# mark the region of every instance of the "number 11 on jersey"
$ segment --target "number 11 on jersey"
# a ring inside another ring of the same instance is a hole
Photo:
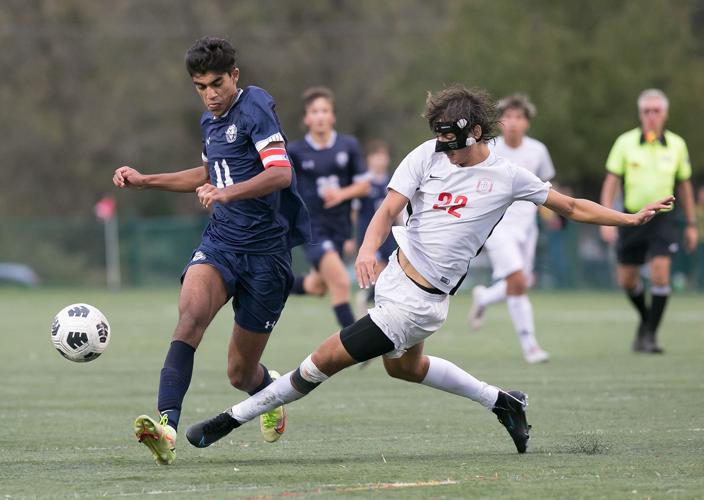
[[[221,166],[216,160],[214,167],[216,178],[216,188],[222,188],[232,185],[233,183],[226,160],[222,159]]]

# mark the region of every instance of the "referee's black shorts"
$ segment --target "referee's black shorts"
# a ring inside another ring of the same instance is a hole
[[[641,226],[629,227],[619,227],[619,237],[616,250],[618,263],[625,265],[642,265],[649,259],[656,256],[671,256],[677,252],[679,248],[678,242],[680,233],[674,211],[657,214],[651,221]]]

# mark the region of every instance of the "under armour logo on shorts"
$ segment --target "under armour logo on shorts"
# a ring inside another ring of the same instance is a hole
[[[277,321],[266,321],[265,325],[265,329],[271,329],[275,326],[276,322]]]

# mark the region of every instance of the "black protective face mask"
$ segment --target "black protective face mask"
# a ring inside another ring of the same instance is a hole
[[[462,118],[455,122],[436,122],[433,129],[436,134],[441,135],[452,133],[456,138],[451,141],[436,141],[435,152],[442,152],[461,149],[468,147],[476,143],[474,137],[469,135],[469,130],[471,130],[466,119]]]

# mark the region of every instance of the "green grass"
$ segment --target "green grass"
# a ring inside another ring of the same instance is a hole
[[[633,355],[628,351],[636,318],[619,294],[533,294],[540,341],[554,357],[546,366],[524,365],[503,304],[490,311],[485,330],[469,336],[464,323],[469,297],[455,297],[446,326],[426,343],[426,352],[452,360],[483,380],[509,388],[521,388],[530,394],[529,420],[534,426],[528,454],[520,456],[494,416],[471,401],[386,377],[378,360],[366,370],[352,368],[332,378],[304,400],[290,405],[286,435],[277,444],[264,444],[253,422],[209,449],[194,449],[181,436],[176,463],[170,467],[157,467],[131,433],[133,417],[145,412],[153,414],[159,373],[176,317],[177,290],[135,291],[112,294],[101,291],[0,289],[0,498],[166,497],[170,498],[301,497],[410,498],[504,497],[519,498],[702,498],[704,488],[704,296],[677,296],[671,301],[663,327],[664,356]],[[242,398],[227,382],[224,365],[232,312],[227,306],[216,319],[197,354],[194,378],[185,402],[181,428]],[[94,362],[76,365],[61,358],[50,344],[48,328],[54,313],[66,304],[83,300],[99,307],[110,319],[113,337],[106,353]],[[263,362],[282,371],[294,368],[336,325],[325,300],[292,298],[265,354]],[[409,483],[392,489],[390,483]]]

